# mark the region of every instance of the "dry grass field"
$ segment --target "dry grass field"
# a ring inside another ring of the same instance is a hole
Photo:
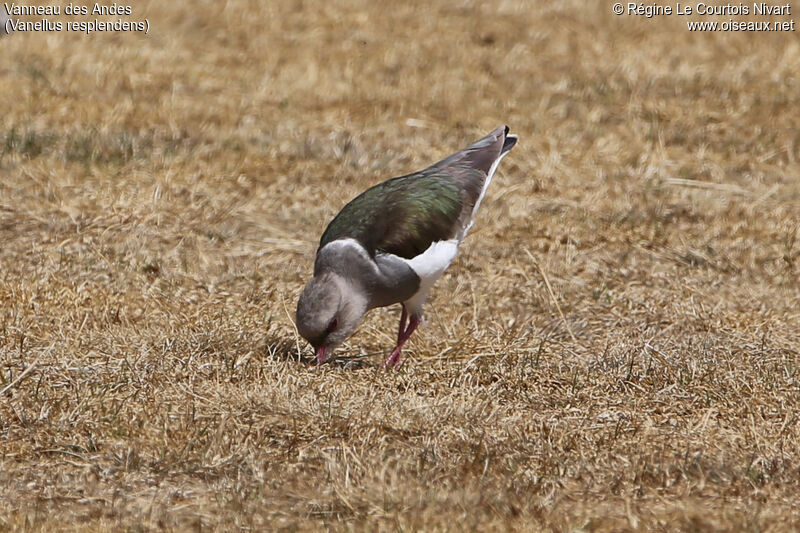
[[[800,43],[798,33],[689,33],[683,17],[616,17],[609,2],[445,2],[295,1],[134,2],[129,20],[149,19],[150,33],[17,32],[0,38],[0,503],[0,531],[296,530],[441,531],[795,531],[800,529]],[[428,304],[426,323],[407,345],[406,362],[398,372],[379,371],[393,343],[399,308],[373,311],[331,364],[318,367],[292,325],[297,297],[311,272],[316,243],[327,222],[350,198],[379,180],[417,170],[466,145],[504,122],[521,138],[493,182],[474,229]]]

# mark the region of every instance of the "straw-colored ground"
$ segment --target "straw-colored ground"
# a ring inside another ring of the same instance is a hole
[[[800,528],[800,41],[797,33],[689,33],[684,17],[616,17],[609,2],[328,2],[151,2],[136,2],[129,20],[150,19],[150,34],[17,33],[0,39],[0,512],[0,530],[86,531],[315,529],[620,531],[625,530],[793,531]],[[297,296],[310,273],[317,240],[328,220],[355,194],[382,179],[419,169],[481,136],[503,122],[522,139],[501,167],[473,231],[428,306],[428,322],[409,342],[406,365],[397,373],[378,369],[391,347],[399,309],[373,311],[334,364],[316,367],[292,323]]]

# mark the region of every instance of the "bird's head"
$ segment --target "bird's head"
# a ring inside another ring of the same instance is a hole
[[[315,348],[317,363],[324,363],[336,348],[341,344],[355,331],[367,309],[366,296],[341,276],[330,272],[316,276],[307,284],[298,301],[296,316],[298,332]]]

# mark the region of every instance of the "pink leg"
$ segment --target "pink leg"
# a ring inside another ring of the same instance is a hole
[[[404,304],[401,304],[401,309],[402,309],[400,321],[399,326],[398,338],[397,342],[399,344],[404,332],[405,332],[407,319],[407,311]]]
[[[419,324],[419,320],[415,314],[411,314],[407,329],[399,336],[397,345],[385,362],[383,366],[384,370],[390,366],[396,368],[400,366],[402,348],[406,341],[408,340]]]

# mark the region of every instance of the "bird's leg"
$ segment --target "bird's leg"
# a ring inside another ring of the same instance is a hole
[[[398,345],[404,333],[406,328],[407,316],[407,311],[404,304],[401,303],[401,309],[402,309],[399,326],[399,330],[397,340]]]
[[[409,320],[408,326],[404,332],[399,335],[397,344],[390,355],[385,362],[383,366],[384,370],[390,366],[397,368],[400,364],[402,347],[416,329],[420,322],[416,314],[412,313]]]

